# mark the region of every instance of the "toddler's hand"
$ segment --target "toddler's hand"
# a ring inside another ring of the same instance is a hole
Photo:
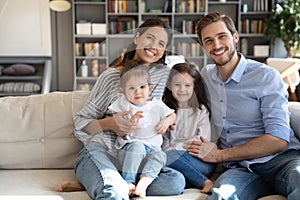
[[[113,127],[112,130],[118,134],[118,135],[123,136],[140,128],[134,121],[130,121],[132,120],[127,118],[127,117],[130,113],[130,111],[126,111],[124,112],[120,112],[113,115],[113,120],[115,125],[111,126]]]
[[[136,125],[138,124],[139,119],[145,117],[143,115],[143,111],[137,111],[130,119],[131,122]]]

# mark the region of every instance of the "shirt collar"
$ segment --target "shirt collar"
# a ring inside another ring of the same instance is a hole
[[[231,82],[229,81],[232,80],[238,83],[241,79],[246,69],[247,63],[248,62],[247,60],[242,54],[238,53],[238,56],[240,56],[240,58],[239,62],[237,66],[231,75],[225,83]],[[212,79],[218,82],[220,82],[221,81],[218,75],[218,70],[216,65],[214,63],[214,73],[212,75]]]
[[[229,81],[231,79],[238,83],[239,83],[242,78],[243,75],[246,69],[247,64],[247,60],[242,54],[238,53],[238,56],[240,56],[240,60],[238,64],[232,74],[228,80]]]

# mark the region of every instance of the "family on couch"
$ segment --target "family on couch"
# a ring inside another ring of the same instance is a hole
[[[227,169],[215,182],[208,199],[255,199],[272,194],[281,194],[290,199],[297,199],[300,195],[298,183],[300,182],[300,144],[290,127],[287,105],[288,95],[279,73],[274,69],[263,64],[246,58],[237,51],[239,36],[232,19],[221,13],[210,13],[202,18],[197,24],[196,29],[199,41],[207,55],[213,60],[215,64],[204,66],[201,74],[206,86],[211,112],[211,118],[219,137],[220,148],[215,144],[202,136],[197,140],[187,141],[184,146],[185,151],[195,158],[207,163],[217,163],[222,162]],[[149,64],[149,71],[151,82],[153,86],[152,97],[161,98],[165,89],[170,69],[164,65],[167,48],[171,41],[172,35],[172,30],[166,23],[157,19],[148,19],[138,28],[132,43],[127,49],[126,53],[120,57],[120,62],[100,75],[83,109],[75,115],[75,135],[85,146],[78,155],[75,165],[75,173],[79,183],[66,182],[59,186],[59,190],[64,191],[86,189],[91,199],[129,199],[129,189],[128,184],[119,173],[120,167],[116,157],[108,153],[114,146],[117,135],[123,137],[137,128],[135,123],[126,117],[130,111],[113,114],[108,108],[116,99],[120,88],[120,76],[126,62],[133,60]],[[161,169],[159,174],[147,188],[146,194],[155,196],[180,195],[186,186],[185,177],[177,170],[165,166]],[[235,189],[230,191],[227,186]]]

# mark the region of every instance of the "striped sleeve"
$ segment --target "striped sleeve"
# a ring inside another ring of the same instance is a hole
[[[120,72],[114,68],[110,68],[105,71],[100,75],[95,84],[87,101],[81,110],[74,116],[75,132],[76,137],[84,143],[91,139],[92,136],[82,131],[85,126],[93,120],[100,119],[104,118],[107,113],[108,107],[116,98],[120,88]]]

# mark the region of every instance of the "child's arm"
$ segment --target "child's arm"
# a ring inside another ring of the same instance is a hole
[[[156,132],[159,134],[164,134],[166,132],[170,125],[173,125],[176,121],[176,114],[174,113],[172,113],[169,115],[164,119],[159,122],[156,126]]]

